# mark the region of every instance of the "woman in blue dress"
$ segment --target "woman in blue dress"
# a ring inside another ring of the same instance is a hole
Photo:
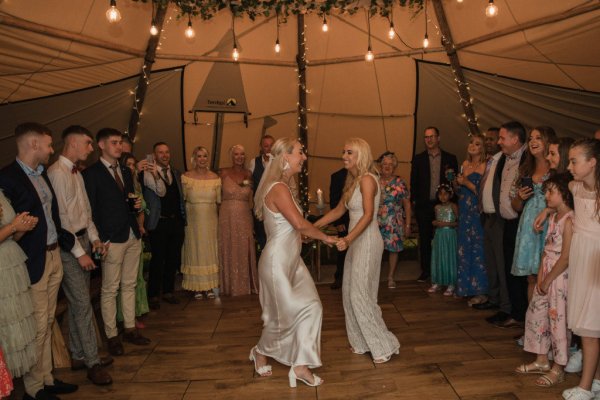
[[[458,262],[456,295],[463,297],[470,296],[469,306],[486,302],[487,298],[488,284],[484,257],[483,242],[483,230],[480,219],[478,196],[480,182],[485,171],[486,163],[485,141],[483,135],[472,135],[467,150],[467,158],[461,166],[461,172],[456,179],[456,183],[459,199],[459,212],[460,216],[458,228]]]
[[[556,140],[556,135],[552,127],[542,127],[533,128],[529,136],[528,149],[525,160],[520,167],[517,179],[511,190],[511,204],[514,210],[521,213],[517,234],[511,274],[515,276],[527,276],[528,282],[528,297],[530,301],[537,281],[537,274],[541,259],[547,227],[545,222],[542,232],[536,232],[533,227],[533,223],[537,215],[546,208],[546,203],[544,193],[542,189],[543,183],[549,178],[550,166],[546,159],[549,147],[549,140]]]
[[[396,287],[394,276],[398,261],[399,254],[403,249],[403,239],[410,234],[411,208],[409,191],[404,180],[393,174],[399,162],[393,152],[385,152],[379,157],[380,173],[381,201],[378,211],[378,224],[384,243],[384,249],[388,251],[389,257],[388,288],[392,289]]]

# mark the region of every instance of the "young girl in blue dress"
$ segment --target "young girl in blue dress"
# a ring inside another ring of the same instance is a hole
[[[435,212],[436,218],[433,222],[433,225],[436,229],[432,245],[431,270],[431,277],[432,285],[427,292],[432,293],[437,292],[441,286],[447,286],[444,296],[453,296],[457,277],[457,237],[456,228],[458,224],[458,208],[456,204],[450,201],[453,195],[453,189],[448,184],[441,184],[437,190],[437,197],[440,203],[435,206]]]

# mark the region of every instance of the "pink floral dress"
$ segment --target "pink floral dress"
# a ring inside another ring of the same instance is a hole
[[[536,354],[547,354],[552,347],[555,362],[562,366],[566,365],[568,358],[569,333],[567,327],[567,304],[568,282],[568,268],[550,284],[547,295],[542,295],[535,290],[526,314],[524,350]],[[546,235],[542,263],[539,273],[546,277],[560,257],[562,248],[562,238],[565,222],[574,216],[572,211],[563,216],[560,220],[556,221],[556,213],[551,217]]]
[[[384,240],[384,249],[393,252],[399,252],[403,250],[403,241],[404,233],[403,226],[405,217],[402,200],[410,196],[409,191],[404,181],[398,177],[393,177],[387,185],[381,185],[381,201],[378,213],[378,223],[383,240]]]
[[[3,356],[2,349],[0,349],[0,399],[9,395],[13,389],[12,379],[9,372],[4,360]]]

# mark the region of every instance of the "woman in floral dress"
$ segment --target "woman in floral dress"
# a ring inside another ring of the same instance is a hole
[[[389,261],[388,288],[392,289],[396,287],[394,276],[398,261],[399,254],[403,249],[403,239],[410,234],[411,207],[409,191],[404,180],[393,174],[399,162],[393,152],[385,152],[379,157],[380,171],[381,201],[378,212],[378,223],[384,242],[384,247],[389,253]]]

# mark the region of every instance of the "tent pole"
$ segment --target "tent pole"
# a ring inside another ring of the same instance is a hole
[[[442,41],[447,53],[457,86],[461,104],[464,110],[464,114],[467,120],[470,134],[480,134],[476,116],[472,104],[467,82],[463,72],[457,52],[454,44],[451,31],[448,24],[442,2],[441,0],[431,0],[433,5],[442,35]]]
[[[218,171],[220,164],[220,156],[221,152],[223,131],[224,117],[224,113],[215,113],[214,126],[213,132],[212,155],[213,153],[211,169],[214,171]]]
[[[307,115],[306,92],[306,62],[305,27],[304,14],[300,13],[297,17],[297,54],[296,58],[298,74],[298,138],[304,146],[305,150],[308,150]],[[304,167],[300,174],[300,187],[299,194],[301,205],[307,213],[308,209],[308,162],[304,162]]]
[[[135,91],[135,95],[127,132],[132,142],[134,142],[145,98],[153,64],[155,60],[156,52],[162,29],[168,6],[161,3],[157,3],[157,11],[154,20],[159,34],[154,36],[150,35],[147,46],[142,69],[140,73]]]

